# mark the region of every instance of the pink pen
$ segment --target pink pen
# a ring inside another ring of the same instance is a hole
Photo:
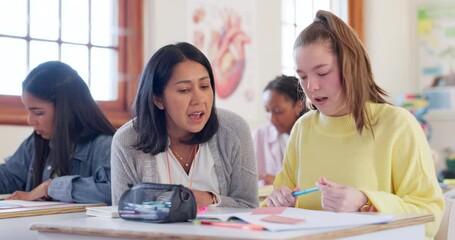
[[[247,230],[264,230],[264,227],[259,225],[252,224],[246,223],[226,222],[210,221],[200,221],[200,224],[203,225],[207,225],[223,227],[235,228]]]

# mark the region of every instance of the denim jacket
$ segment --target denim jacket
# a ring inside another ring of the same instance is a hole
[[[104,135],[101,135],[88,142],[78,144],[76,147],[72,157],[69,171],[69,175],[54,178],[48,188],[48,195],[53,199],[64,202],[93,203],[102,203],[111,204],[110,158],[110,153],[112,136]],[[13,155],[5,159],[5,163],[0,165],[0,194],[12,193],[17,190],[22,191],[31,191],[33,184],[32,176],[33,170],[32,160],[34,159],[34,155],[33,133],[19,147]],[[52,170],[48,159],[43,171],[42,180],[43,182],[51,178]]]

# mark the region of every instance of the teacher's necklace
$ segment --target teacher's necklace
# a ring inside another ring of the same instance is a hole
[[[169,158],[168,153],[168,149],[170,149],[170,145],[169,147],[167,147],[165,151],[167,164],[168,170],[169,184],[172,184],[171,170]],[[196,143],[192,149],[189,155],[189,157],[193,156],[191,157],[192,161],[194,158],[194,164],[196,161],[196,155],[198,146]],[[193,177],[195,171],[194,170],[190,176],[189,187],[191,189],[192,189],[192,185]],[[189,160],[190,158],[188,158],[186,164],[184,165],[189,166]],[[176,154],[180,159],[182,159],[177,153]],[[189,171],[186,173],[189,174]],[[180,161],[179,162],[181,165]],[[185,168],[184,170],[186,171]],[[172,151],[171,149],[170,151]],[[183,168],[183,165],[182,166]]]
[[[169,147],[172,153],[176,155],[179,160],[179,162],[183,165],[185,166],[183,167],[188,167],[189,165],[190,159],[191,161],[194,157],[193,155],[193,158],[191,158],[194,150],[196,148],[194,147],[193,147],[188,155],[188,156],[185,162],[183,161],[183,157],[182,157],[175,151],[174,151]]]

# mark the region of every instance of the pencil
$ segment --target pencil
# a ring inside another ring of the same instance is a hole
[[[314,192],[319,191],[319,188],[318,187],[314,187],[309,189],[293,192],[292,195],[293,197],[294,195],[294,197],[310,193]]]
[[[247,230],[264,230],[264,227],[259,225],[252,224],[246,223],[226,222],[216,221],[200,221],[200,224],[203,225],[207,225],[223,227],[235,228]]]

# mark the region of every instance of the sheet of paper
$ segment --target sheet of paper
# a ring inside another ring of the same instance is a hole
[[[251,214],[255,215],[256,214],[279,214],[283,213],[286,209],[286,207],[260,207],[262,208],[257,208],[253,210]]]
[[[7,209],[21,207],[20,205],[8,204],[9,203],[0,202],[0,209]]]
[[[22,208],[34,207],[51,206],[57,205],[68,204],[68,203],[57,202],[47,201],[34,201],[14,200],[2,200],[4,201],[0,201],[0,209]]]
[[[218,220],[226,221],[233,218],[237,218],[249,223],[262,226],[271,231],[280,231],[295,230],[314,229],[331,228],[355,226],[384,223],[393,221],[393,216],[389,215],[370,214],[352,213],[339,213],[323,211],[308,210],[296,208],[287,208],[280,214],[252,214],[252,212],[248,213],[220,214],[205,214],[197,217],[205,218],[220,219]],[[267,221],[263,221],[262,219],[272,215],[290,218],[297,220],[301,218],[301,222],[291,224],[275,223]],[[256,211],[264,211],[262,210],[253,210]]]
[[[79,212],[85,211],[87,207],[91,207],[100,206],[106,204],[98,203],[89,204],[81,203],[58,202],[54,201],[35,201],[13,200],[4,200],[0,202],[0,219],[9,218],[30,216],[43,215],[62,213]]]
[[[295,224],[300,223],[305,221],[304,219],[298,218],[294,218],[278,215],[269,215],[261,219],[261,221],[276,223],[285,224]]]
[[[302,229],[310,229],[327,228],[342,227],[384,223],[393,221],[393,217],[388,215],[371,215],[356,213],[337,213],[333,212],[309,210],[294,208],[288,208],[280,215],[282,216],[292,218],[305,220],[301,223],[291,224],[274,223],[263,221],[264,215],[245,214],[237,217],[249,223],[260,225],[264,226],[267,230],[274,231],[280,231]]]

